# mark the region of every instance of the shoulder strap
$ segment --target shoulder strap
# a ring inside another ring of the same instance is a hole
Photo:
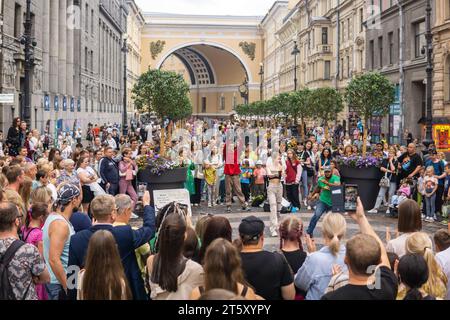
[[[26,238],[25,236],[23,240],[25,243],[31,233],[35,230],[39,228],[32,228],[31,231],[30,229],[26,235]]]
[[[248,286],[245,285],[241,293],[241,296],[245,298],[248,292]]]
[[[4,254],[0,259],[0,264],[1,264],[5,267],[9,265],[15,254],[24,244],[26,243],[20,240],[15,240],[9,247]]]

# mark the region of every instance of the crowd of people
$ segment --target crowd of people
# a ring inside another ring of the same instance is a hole
[[[432,145],[424,152],[419,152],[413,140],[406,146],[389,145],[385,140],[369,146],[369,153],[380,160],[382,176],[375,208],[364,208],[359,198],[356,212],[347,213],[359,227],[360,233],[346,240],[347,222],[343,214],[332,213],[331,187],[340,185],[339,158],[357,156],[362,148],[360,135],[350,137],[338,126],[328,141],[324,128],[312,128],[303,139],[287,127],[275,126],[263,131],[258,125],[235,121],[216,122],[190,121],[171,128],[171,138],[161,143],[160,124],[147,124],[132,128],[126,137],[115,126],[89,127],[84,144],[79,132],[70,139],[50,142],[47,132],[41,135],[38,130],[27,131],[27,124],[16,118],[2,146],[0,185],[0,298],[15,300],[169,300],[226,299],[269,300],[412,299],[416,300],[449,299],[450,253],[449,229],[438,230],[431,239],[422,229],[422,222],[434,223],[446,220],[446,201],[450,199],[450,166]],[[223,207],[223,212],[231,213],[235,201],[246,212],[265,207],[270,211],[269,236],[280,238],[279,252],[265,251],[265,222],[251,214],[240,222],[237,238],[233,239],[230,221],[226,217],[211,214],[190,216],[187,206],[174,202],[155,212],[149,191],[140,198],[137,191],[138,162],[155,157],[166,158],[178,166],[187,168],[185,188],[190,192],[192,206]],[[372,214],[380,213],[383,203],[387,213],[398,216],[398,235],[384,243],[368,221],[365,210]],[[323,247],[317,250],[314,231],[322,216]],[[305,231],[299,209],[314,210],[314,215]],[[249,129],[254,137],[230,138],[230,133]],[[138,208],[142,208],[142,227],[133,228],[129,220],[138,218]],[[294,215],[280,216],[283,210]],[[189,140],[180,131],[189,133]]]

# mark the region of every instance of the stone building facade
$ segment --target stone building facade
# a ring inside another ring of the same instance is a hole
[[[376,70],[387,76],[392,82],[398,85],[396,103],[391,107],[390,116],[383,120],[382,128],[394,142],[399,142],[403,131],[407,128],[414,136],[420,140],[424,137],[424,128],[426,105],[426,54],[422,49],[426,44],[425,34],[426,0],[404,0],[397,3],[382,0],[379,17],[367,20],[367,37],[366,64],[367,70]],[[435,23],[433,8],[432,25]]]
[[[124,0],[33,0],[31,9],[33,26],[32,34],[37,44],[35,51],[35,64],[32,89],[31,126],[42,131],[47,129],[54,133],[61,131],[71,131],[79,126],[84,131],[89,123],[120,123],[121,117],[119,105],[122,105],[122,86],[121,81],[123,72],[121,54],[120,54],[122,34],[126,32],[126,20],[127,12]],[[1,70],[0,87],[1,93],[13,93],[16,98],[13,104],[3,104],[0,108],[0,126],[3,131],[8,129],[14,117],[19,115],[22,102],[21,94],[24,84],[24,57],[23,48],[20,44],[20,38],[24,32],[24,23],[26,7],[26,0],[2,1],[4,21],[1,32],[3,39],[1,50],[0,66]]]
[[[433,93],[433,118],[435,123],[439,123],[450,124],[450,1],[445,0],[436,0],[436,21],[433,29],[434,59],[434,70]]]

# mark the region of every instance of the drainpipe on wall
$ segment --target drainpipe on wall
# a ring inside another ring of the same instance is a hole
[[[399,8],[399,21],[400,25],[399,44],[399,71],[400,75],[399,86],[399,94],[400,114],[399,139],[400,143],[404,143],[403,139],[404,115],[404,14],[403,7],[401,3],[400,4],[401,0],[397,0],[397,5]]]
[[[337,27],[337,32],[336,51],[336,75],[334,80],[335,82],[335,87],[337,90],[338,86],[338,79],[340,75],[340,0],[337,0],[337,21],[336,19]]]

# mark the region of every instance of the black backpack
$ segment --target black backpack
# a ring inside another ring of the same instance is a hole
[[[7,268],[9,264],[13,258],[15,254],[25,243],[19,240],[15,240],[9,247],[4,254],[0,259],[0,300],[15,300],[15,297],[12,291],[12,288],[8,276],[8,272]]]

